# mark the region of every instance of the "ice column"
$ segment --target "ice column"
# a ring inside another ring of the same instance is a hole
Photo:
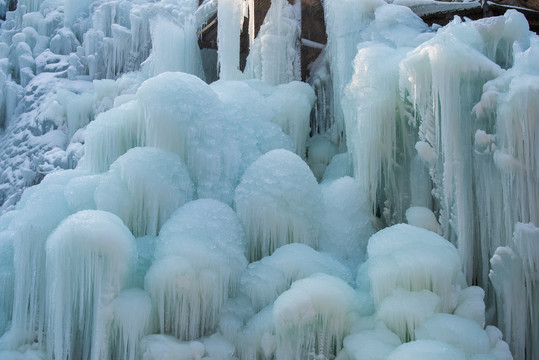
[[[275,85],[287,83],[293,80],[301,80],[301,64],[300,55],[297,51],[297,45],[300,34],[300,24],[297,18],[298,15],[295,7],[291,5],[285,0],[273,0],[256,39],[251,47],[247,61],[246,72],[248,76],[260,79],[270,84]]]
[[[359,41],[361,32],[373,18],[375,8],[384,4],[381,0],[358,1],[354,0],[343,0],[339,1],[323,1],[328,38],[328,49],[333,88],[332,95],[333,96],[335,125],[337,128],[336,132],[341,140],[344,140],[344,119],[342,109],[340,104],[343,96],[343,90],[351,77],[353,69],[350,65],[357,52],[357,45]]]
[[[537,309],[539,302],[539,283],[537,275],[539,271],[539,229],[532,224],[516,223],[515,230],[511,247],[499,247],[491,260],[492,269],[489,275],[496,293],[496,301],[499,326],[502,330],[507,341],[511,345],[511,349],[516,359],[526,359],[531,360],[536,352],[539,341],[539,331],[536,325],[539,320],[539,313]]]
[[[220,69],[219,75],[222,80],[232,80],[241,77],[241,73],[239,69],[240,43],[240,35],[243,23],[243,0],[220,0],[218,3],[218,58]]]
[[[442,30],[432,39],[424,43],[408,54],[406,59],[401,62],[401,86],[410,94],[409,99],[413,104],[416,118],[419,124],[419,138],[431,148],[422,154],[433,154],[432,158],[424,158],[429,165],[435,187],[435,197],[439,199],[441,208],[440,221],[444,236],[458,245],[468,283],[472,283],[473,272],[474,246],[475,236],[473,178],[471,169],[473,169],[473,149],[472,136],[477,128],[471,113],[474,104],[479,101],[483,84],[487,81],[501,74],[501,68],[470,45],[461,41],[453,34],[459,32],[467,33],[470,38],[477,34],[477,30],[457,21]]]

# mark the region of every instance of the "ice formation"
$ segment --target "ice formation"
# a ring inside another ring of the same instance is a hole
[[[312,173],[306,164],[297,155],[285,150],[274,150],[262,156],[257,160],[246,170],[241,182],[236,189],[234,200],[236,210],[244,225],[249,243],[249,260],[255,261],[272,254],[280,246],[290,243],[301,243],[317,248],[319,241],[321,228],[319,220],[322,214],[320,189]]]
[[[155,253],[155,260],[145,277],[145,288],[150,294],[157,311],[160,332],[173,334],[182,340],[194,340],[215,330],[221,308],[225,300],[236,292],[239,274],[247,266],[245,234],[237,216],[227,205],[215,200],[200,199],[180,207],[164,225],[158,237]]]
[[[99,359],[108,357],[107,336],[111,302],[127,284],[129,275],[132,271],[135,263],[135,244],[134,237],[119,218],[111,213],[95,210],[88,210],[79,212],[66,218],[48,238],[46,248],[46,284],[48,289],[46,297],[47,310],[46,325],[48,357],[58,359]]]
[[[304,358],[308,356],[324,358],[334,357],[340,350],[344,338],[348,333],[350,324],[359,316],[358,302],[353,289],[342,280],[328,275],[317,275],[295,282],[289,290],[281,295],[274,303],[273,314],[275,325],[275,331],[277,339],[276,357],[280,359],[293,359]]]
[[[65,0],[0,0],[0,345],[1,359],[304,359],[411,359],[530,360],[537,357],[538,332],[539,191],[538,130],[539,41],[520,12],[473,21],[456,17],[448,26],[428,26],[416,15],[437,6],[433,1],[322,0],[328,43],[311,66],[308,83],[301,82],[301,44],[314,44],[302,32],[302,1],[272,0],[265,19],[255,19],[255,0]],[[199,49],[199,37],[211,28],[217,15],[217,49]],[[249,55],[241,54],[240,35],[249,45]],[[464,3],[438,7],[472,8],[478,4]]]
[[[177,208],[193,199],[195,189],[186,167],[178,155],[156,148],[145,147],[131,149],[119,158],[112,164],[108,173],[101,178],[94,195],[97,209],[104,210],[118,215],[130,229],[135,236],[157,235],[161,227]]]

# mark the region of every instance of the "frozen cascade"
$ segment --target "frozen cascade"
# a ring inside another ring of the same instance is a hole
[[[520,13],[510,11],[503,16],[474,21],[457,18],[447,27],[427,26],[407,8],[379,1],[323,1],[329,43],[311,69],[310,85],[291,80],[299,79],[300,1],[274,0],[256,39],[254,0],[98,0],[21,0],[16,11],[8,11],[0,29],[0,359],[92,358],[148,359],[267,359],[326,358],[342,360],[429,358],[510,360],[509,341],[516,360],[533,360],[537,351],[537,187],[537,89],[539,42]],[[198,50],[196,34],[218,10],[218,50]],[[246,72],[239,72],[240,31],[247,15],[251,50]],[[211,85],[202,81],[215,79],[218,60],[222,77]],[[308,117],[315,108],[312,130]]]

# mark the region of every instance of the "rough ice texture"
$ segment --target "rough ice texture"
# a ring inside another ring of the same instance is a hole
[[[111,302],[127,283],[128,276],[135,263],[135,246],[134,237],[118,217],[110,213],[96,210],[89,210],[76,213],[63,221],[47,240],[46,252],[47,268],[47,320],[46,324],[48,357],[58,359],[101,359],[108,356],[107,327],[110,320]]]
[[[293,282],[309,276],[316,273],[325,273],[339,278],[351,283],[352,277],[349,271],[341,264],[326,254],[320,253],[303,244],[288,244],[279,248],[270,256],[249,265],[248,267],[242,274],[240,282],[240,291],[249,297],[255,310],[258,311],[274,302],[279,295],[289,288]]]
[[[98,173],[107,171],[112,163],[119,157],[130,149],[141,145],[138,138],[139,124],[139,111],[136,103],[132,102],[121,107],[114,108],[97,116],[96,120],[89,124],[85,133],[85,140],[84,157],[80,162],[91,171]]]
[[[182,340],[194,340],[215,330],[221,308],[226,299],[235,292],[239,274],[246,266],[244,234],[241,225],[234,212],[226,205],[215,200],[204,199],[189,203],[177,210],[163,227],[157,242],[155,260],[145,277],[145,288],[151,295],[157,312],[160,332],[173,334]]]
[[[537,318],[536,305],[538,300],[537,283],[537,252],[539,241],[539,229],[532,224],[516,223],[513,239],[513,246],[515,250],[509,247],[498,247],[490,262],[492,267],[489,277],[496,291],[497,308],[499,319],[499,325],[516,358],[524,358],[525,353],[536,351],[538,332],[534,324]]]
[[[290,289],[282,294],[275,302],[273,308],[273,315],[277,340],[276,357],[280,359],[294,359],[303,358],[309,355],[322,358],[332,358],[341,350],[343,340],[349,333],[349,327],[359,315],[359,307],[355,292],[347,283],[340,279],[324,274],[318,274],[295,282]]]
[[[95,193],[95,201],[98,209],[108,211],[118,215],[137,237],[148,235],[157,235],[161,227],[170,216],[177,208],[193,199],[195,190],[188,171],[180,157],[173,153],[155,148],[144,147],[146,148],[133,148],[119,158],[112,164],[108,173],[102,177]]]
[[[264,155],[254,162],[245,172],[240,183],[236,189],[234,200],[237,213],[244,225],[249,243],[249,261],[255,261],[273,253],[276,249],[283,245],[296,242],[308,245],[316,249],[319,242],[321,226],[320,221],[322,215],[321,200],[321,192],[315,178],[307,165],[297,155],[285,150],[273,150]]]
[[[225,80],[236,80],[242,76],[239,69],[240,41],[240,35],[243,23],[243,0],[224,0],[218,2],[218,44],[219,50],[218,54],[219,58],[219,78]]]

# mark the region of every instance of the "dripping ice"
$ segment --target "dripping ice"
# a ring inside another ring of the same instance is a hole
[[[0,11],[5,17],[0,30],[0,319],[0,358],[15,359],[271,359],[404,359],[408,358],[463,359],[533,359],[539,351],[537,270],[539,259],[538,63],[539,41],[520,12],[509,11],[503,16],[473,21],[456,17],[447,27],[425,25],[408,7],[377,1],[323,1],[328,43],[310,69],[308,83],[301,82],[301,1],[274,0],[255,34],[256,1],[248,0],[77,1],[19,0],[15,11],[7,11],[7,1],[0,2]],[[217,15],[217,51],[198,48],[197,34]],[[242,27],[248,30],[249,54],[241,70],[240,39]]]

